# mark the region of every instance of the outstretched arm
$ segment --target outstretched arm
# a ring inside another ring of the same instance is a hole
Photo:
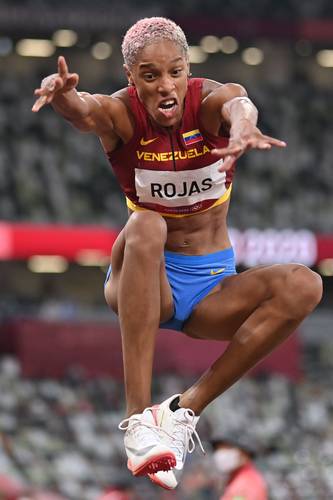
[[[41,87],[35,90],[34,94],[38,97],[32,108],[32,112],[38,112],[41,108],[47,104],[51,104],[55,111],[69,121],[76,127],[82,131],[89,131],[99,134],[101,129],[107,128],[112,129],[112,122],[109,113],[103,112],[103,100],[102,96],[95,96],[85,92],[78,92],[76,89],[79,81],[79,77],[77,73],[70,73],[64,56],[58,57],[58,72],[48,76],[42,80]]]
[[[223,165],[220,170],[223,171],[229,170],[237,158],[250,149],[269,150],[272,146],[285,148],[286,143],[277,139],[263,134],[257,126],[258,113],[257,109],[253,103],[248,97],[244,88],[235,84],[229,84],[218,87],[211,95],[212,99],[212,107],[218,111],[220,123],[225,123],[229,125],[230,129],[230,137],[228,146],[225,148],[215,149],[210,152],[224,159]]]

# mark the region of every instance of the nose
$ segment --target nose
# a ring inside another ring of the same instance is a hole
[[[160,77],[158,88],[158,92],[164,95],[168,95],[175,87],[175,83],[172,77],[168,75],[167,75]]]

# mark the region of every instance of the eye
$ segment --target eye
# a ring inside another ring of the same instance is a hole
[[[145,73],[143,74],[143,78],[147,81],[153,81],[155,78],[157,76],[152,73],[150,71],[149,73]]]
[[[183,68],[176,68],[172,70],[172,75],[178,77],[176,76],[181,76],[182,72],[183,72]]]

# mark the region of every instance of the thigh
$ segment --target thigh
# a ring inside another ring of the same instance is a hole
[[[123,265],[126,241],[125,236],[125,227],[120,233],[113,245],[111,255],[111,266],[112,270],[109,279],[105,285],[104,292],[105,298],[107,303],[115,313],[118,313],[118,294],[119,282]],[[164,254],[161,259],[160,276],[160,294],[161,322],[169,320],[173,315],[174,309],[172,291],[166,275],[164,259]]]
[[[192,337],[205,339],[230,340],[238,329],[257,308],[259,305],[269,298],[274,281],[282,281],[286,265],[273,265],[253,268],[236,275],[225,278],[221,283],[218,290],[204,298],[196,307],[188,320],[184,325],[183,332]]]

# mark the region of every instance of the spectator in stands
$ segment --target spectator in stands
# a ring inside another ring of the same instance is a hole
[[[217,434],[213,437],[211,442],[214,451],[213,458],[217,471],[222,475],[222,494],[219,500],[268,500],[268,496],[266,482],[262,474],[255,465],[254,460],[256,453],[255,447],[241,435],[237,436]]]
[[[24,491],[24,487],[16,482],[15,480],[4,474],[0,470],[0,500],[16,500],[22,495]]]
[[[106,491],[98,500],[131,500],[133,497],[131,492],[130,489],[126,488],[124,489],[120,488],[116,487],[118,488],[111,488]]]
[[[118,472],[116,477],[111,481],[110,480],[110,485],[106,488],[104,493],[97,500],[131,500],[135,497],[133,490],[131,479],[130,475],[124,473]]]

